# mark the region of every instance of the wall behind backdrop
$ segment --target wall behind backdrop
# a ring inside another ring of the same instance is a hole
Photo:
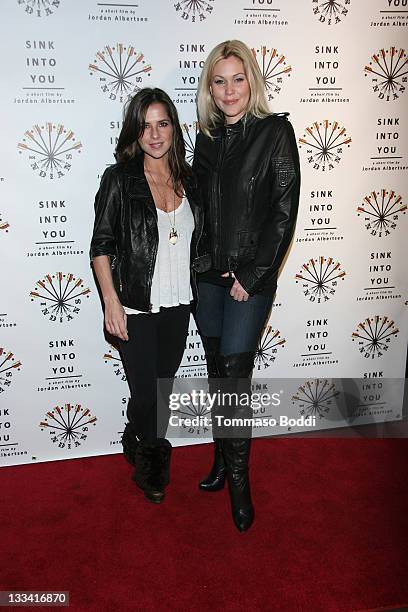
[[[215,44],[228,38],[240,38],[252,48],[264,76],[268,98],[273,111],[289,111],[298,139],[303,173],[300,212],[292,248],[282,273],[271,317],[262,337],[256,359],[256,378],[297,377],[284,409],[294,416],[314,412],[322,429],[349,422],[360,423],[399,418],[400,406],[383,395],[381,378],[404,376],[407,339],[406,297],[407,279],[404,249],[407,231],[406,207],[407,137],[406,117],[408,64],[405,48],[408,19],[408,0],[142,0],[112,4],[93,0],[8,0],[3,2],[0,35],[3,61],[0,67],[2,84],[1,105],[2,162],[0,169],[0,242],[2,269],[0,304],[0,462],[5,465],[118,452],[129,392],[118,352],[103,339],[101,307],[89,264],[88,251],[93,222],[93,200],[103,170],[112,163],[125,100],[143,86],[160,86],[170,94],[180,113],[190,162],[197,130],[195,100],[197,84],[204,59]],[[361,400],[350,415],[336,415],[337,378],[361,377]],[[192,321],[180,376],[205,376],[205,363],[200,338]]]

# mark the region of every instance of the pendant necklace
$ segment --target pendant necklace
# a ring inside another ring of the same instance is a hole
[[[155,181],[150,171],[147,170],[157,191],[164,205],[164,211],[167,215],[169,220],[170,225],[169,240],[170,244],[175,245],[178,240],[178,233],[176,227],[175,228],[176,222],[176,195],[173,189],[173,224],[171,221],[171,216],[167,209],[166,201],[165,199],[159,190]]]

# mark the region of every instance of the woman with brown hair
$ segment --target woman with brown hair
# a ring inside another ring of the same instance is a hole
[[[135,467],[133,478],[150,502],[159,503],[164,499],[164,488],[168,484],[171,446],[166,438],[168,402],[163,401],[162,412],[158,414],[156,385],[159,378],[167,379],[168,388],[182,360],[189,325],[190,305],[195,289],[194,270],[204,270],[209,259],[198,250],[203,227],[203,219],[191,170],[185,159],[184,143],[176,109],[168,95],[160,89],[145,88],[139,91],[128,104],[116,150],[117,163],[104,172],[95,202],[95,219],[90,254],[104,304],[104,319],[106,330],[119,339],[119,347],[131,393],[127,411],[128,421],[122,439],[125,456]]]
[[[300,177],[298,154],[293,130],[286,113],[272,114],[268,108],[261,72],[249,48],[242,41],[232,40],[218,44],[209,54],[200,77],[197,102],[200,128],[197,138],[193,168],[197,176],[205,208],[205,230],[210,240],[212,268],[199,276],[198,290],[199,298],[196,319],[205,348],[209,378],[224,379],[224,388],[230,392],[246,378],[249,393],[255,353],[259,337],[269,314],[277,284],[278,272],[293,235],[298,206]],[[251,431],[247,430],[239,437],[219,437],[215,435],[215,457],[211,472],[199,485],[203,491],[219,491],[228,479],[233,519],[239,531],[246,531],[254,520],[254,511],[250,491],[248,470]]]

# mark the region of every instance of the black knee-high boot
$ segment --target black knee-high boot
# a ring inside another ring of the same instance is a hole
[[[223,454],[226,468],[233,521],[240,532],[246,531],[252,525],[254,518],[254,509],[251,497],[249,478],[249,459],[251,443],[251,435],[252,431],[250,427],[240,427],[237,432],[237,438],[233,432],[225,431],[226,437],[222,440]],[[254,361],[254,352],[248,352],[220,357],[220,373],[225,380],[224,391],[246,393],[250,396],[251,390],[251,377]],[[253,415],[249,406],[242,408],[239,404],[231,408],[230,415],[236,418],[247,418]],[[230,435],[235,437],[228,437]]]
[[[213,465],[209,473],[199,484],[199,488],[204,491],[215,492],[223,489],[226,477],[225,464],[223,456],[222,441],[215,436],[214,439],[214,458]],[[209,384],[209,393],[217,391],[213,387],[211,379],[220,379],[219,365],[220,353],[220,337],[202,337],[203,344],[205,351]]]

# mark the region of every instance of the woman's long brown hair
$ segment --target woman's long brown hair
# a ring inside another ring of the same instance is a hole
[[[152,103],[164,104],[173,127],[172,144],[169,151],[169,165],[174,189],[181,197],[183,180],[193,172],[185,159],[185,145],[176,107],[166,92],[158,88],[143,88],[130,100],[126,107],[123,124],[116,148],[115,157],[118,162],[127,161],[142,153],[138,142],[143,134],[147,110]]]

